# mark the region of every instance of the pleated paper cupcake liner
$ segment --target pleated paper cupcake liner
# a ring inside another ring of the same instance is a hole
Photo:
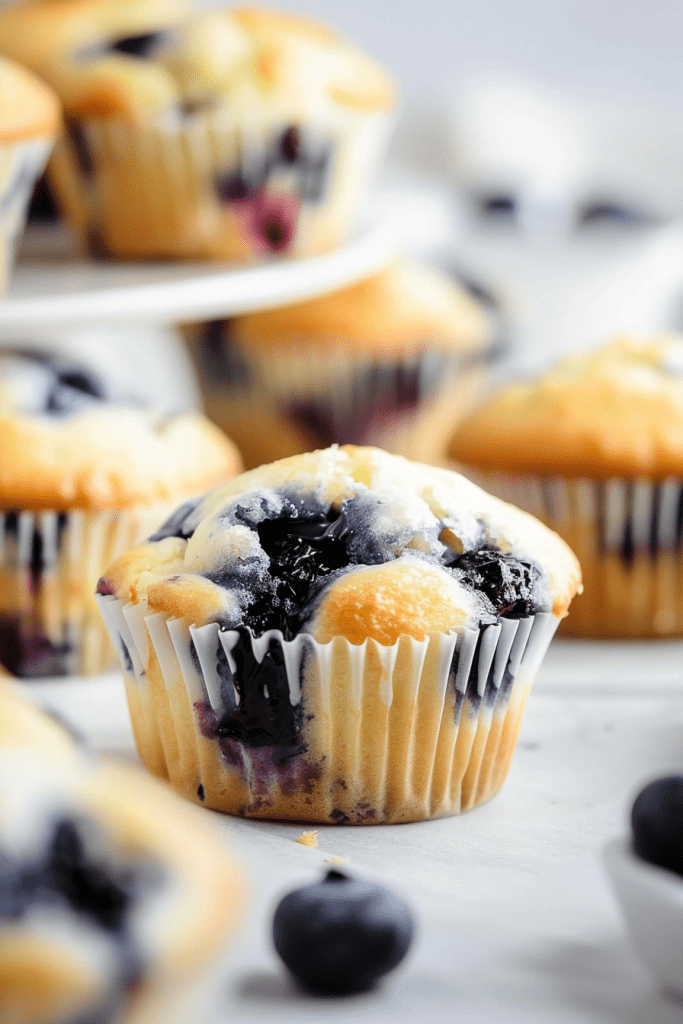
[[[234,424],[234,409],[274,409],[307,439],[319,448],[335,443],[374,444],[400,454],[429,447],[424,431],[436,414],[452,426],[473,406],[489,370],[491,349],[468,355],[432,349],[393,358],[359,358],[357,347],[302,343],[296,350],[276,349],[266,352],[239,352],[230,344],[229,325],[209,324],[185,328],[184,335],[196,368],[206,412],[226,430]],[[416,432],[424,437],[421,444]]]
[[[0,144],[0,296],[4,292],[11,276],[17,241],[24,228],[29,202],[36,182],[44,168],[53,143],[51,138]]]
[[[285,256],[307,256],[329,251],[350,238],[386,146],[392,120],[387,114],[350,113],[333,124],[302,126],[267,122],[248,122],[222,111],[177,115],[176,121],[154,126],[139,126],[120,119],[70,121],[50,165],[51,180],[63,210],[96,255],[216,259],[247,263]]]
[[[582,567],[584,593],[573,601],[570,615],[561,628],[565,635],[612,638],[683,636],[683,479],[612,478],[604,480],[474,471],[467,469],[466,474],[487,490],[531,512],[560,534],[575,552]]]
[[[506,619],[481,629],[430,635],[421,642],[405,635],[389,647],[370,640],[355,646],[340,636],[323,645],[304,634],[287,642],[276,629],[254,639],[248,631],[221,631],[216,623],[197,628],[187,619],[173,618],[106,595],[97,601],[123,665],[134,732],[140,756],[152,772],[166,779],[187,798],[241,816],[352,824],[399,823],[455,814],[487,801],[501,787],[509,768],[526,699],[559,620],[547,612],[521,620]]]
[[[111,668],[116,664],[116,656],[97,610],[94,593],[98,578],[111,561],[156,530],[172,508],[165,503],[116,511],[17,511],[0,513],[0,663],[19,678],[95,674]]]

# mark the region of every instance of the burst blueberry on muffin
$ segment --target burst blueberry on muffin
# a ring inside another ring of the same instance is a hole
[[[59,103],[53,92],[24,68],[0,57],[0,295],[4,292],[10,276],[17,239],[23,229],[31,193],[52,148],[60,119]]]
[[[260,408],[277,411],[285,427],[255,439],[251,466],[333,443],[377,443],[388,448],[401,437],[407,442],[411,427],[438,404],[447,390],[450,428],[473,402],[494,349],[494,322],[487,309],[447,274],[405,257],[366,279],[331,294],[283,307],[187,327],[184,333],[198,372],[206,413],[225,429],[253,422]]]
[[[95,607],[92,590],[104,566],[117,554],[150,533],[178,502],[234,475],[240,468],[239,457],[231,441],[200,415],[162,416],[118,394],[92,370],[56,356],[22,350],[0,352],[0,432],[4,443],[0,476],[0,662],[18,676],[41,676],[99,672],[110,666],[114,657]]]
[[[25,1024],[63,1024],[96,1020],[108,1024],[148,1024],[152,1021],[173,1019],[177,1003],[206,961],[217,955],[235,924],[242,899],[243,880],[230,855],[208,820],[153,780],[122,766],[92,764],[83,758],[54,760],[35,748],[0,749],[0,1019]]]
[[[99,583],[100,606],[121,653],[135,735],[144,762],[184,794],[211,807],[249,816],[360,823],[409,821],[455,813],[490,798],[506,777],[527,692],[556,626],[580,585],[579,566],[565,543],[531,517],[492,498],[460,476],[368,448],[347,447],[298,456],[249,472],[182,508],[148,542],[115,561]]]
[[[535,380],[514,383],[492,397],[463,421],[450,441],[449,457],[489,490],[535,514],[566,539],[579,556],[584,573],[585,593],[576,603],[565,631],[592,637],[647,637],[683,635],[683,564],[681,560],[683,493],[683,339],[670,335],[651,337],[620,337],[596,349],[567,358]]]
[[[280,256],[313,254],[332,248],[344,240],[352,230],[382,152],[395,100],[393,83],[383,69],[328,28],[311,21],[257,9],[191,12],[164,0],[120,4],[119,0],[29,0],[0,12],[0,50],[38,71],[59,93],[67,114],[68,134],[52,162],[52,182],[65,212],[95,249],[123,257],[217,258],[245,262]]]

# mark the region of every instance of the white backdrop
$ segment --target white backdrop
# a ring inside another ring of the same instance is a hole
[[[599,92],[623,98],[638,98],[683,109],[683,75],[681,71],[681,40],[683,36],[683,3],[673,0],[469,0],[266,0],[266,5],[312,15],[329,22],[383,61],[399,79],[406,98],[447,93],[452,87],[484,71],[502,72],[580,92]],[[224,0],[202,0],[206,5],[221,6]]]

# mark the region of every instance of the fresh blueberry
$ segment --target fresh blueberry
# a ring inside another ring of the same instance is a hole
[[[278,954],[303,988],[316,995],[347,995],[367,991],[384,975],[400,963],[410,947],[414,929],[411,911],[397,896],[381,886],[351,878],[332,869],[322,881],[296,890],[285,896],[276,909],[273,924],[273,940]]]
[[[647,222],[648,218],[644,212],[626,205],[608,201],[598,202],[587,204],[579,213],[578,220],[581,225],[588,225],[596,223],[615,223],[629,225]]]
[[[683,876],[683,776],[670,776],[653,781],[640,792],[633,805],[631,815],[633,843],[636,854],[646,861]]]
[[[514,196],[505,194],[492,194],[481,197],[479,202],[482,213],[496,217],[501,217],[512,218],[518,213],[518,204]]]

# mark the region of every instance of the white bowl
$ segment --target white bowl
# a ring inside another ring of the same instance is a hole
[[[630,931],[633,942],[642,961],[665,990],[683,999],[683,878],[670,871],[648,863],[636,855],[629,839],[612,839],[605,848],[605,863]]]

